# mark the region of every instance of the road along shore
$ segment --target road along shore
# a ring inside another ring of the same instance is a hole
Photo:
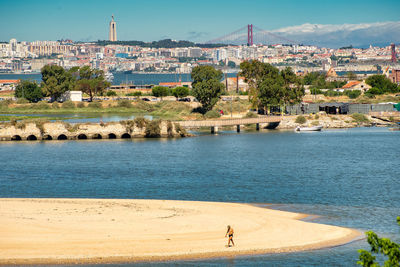
[[[0,265],[42,264],[109,263],[189,259],[272,253],[289,252],[315,249],[344,244],[361,236],[361,232],[351,229],[302,221],[304,214],[281,211],[257,207],[248,204],[213,202],[157,200],[77,199],[21,199],[7,198],[0,200]],[[227,239],[225,235],[227,224],[234,228],[235,247],[227,247]]]

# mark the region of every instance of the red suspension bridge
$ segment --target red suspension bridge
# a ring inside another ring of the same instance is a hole
[[[278,43],[291,44],[298,44],[298,42],[289,39],[279,35],[266,30],[264,30],[252,24],[250,24],[223,36],[210,40],[205,43],[210,44],[232,44],[237,45],[246,44],[250,46],[254,44],[274,44]]]

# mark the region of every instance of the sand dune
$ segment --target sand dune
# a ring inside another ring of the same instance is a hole
[[[359,232],[351,229],[300,221],[301,214],[267,209],[244,204],[230,203],[161,200],[110,200],[88,199],[0,199],[0,264],[57,263],[76,263],[122,262],[192,258],[295,251],[311,249],[343,244],[359,236]],[[228,223],[235,229],[234,239],[236,244],[234,247],[226,247],[227,240],[224,236]]]

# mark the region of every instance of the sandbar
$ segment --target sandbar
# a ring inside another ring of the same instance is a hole
[[[290,252],[322,248],[344,244],[360,236],[360,231],[347,228],[301,221],[303,214],[275,210],[237,203],[162,200],[120,199],[37,199],[0,198],[0,265],[91,263],[117,263],[145,261],[157,261],[204,258],[271,253]],[[235,246],[227,248],[225,234],[227,225],[231,225],[235,231],[234,238]]]

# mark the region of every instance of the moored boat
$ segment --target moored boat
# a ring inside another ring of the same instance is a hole
[[[319,125],[317,126],[307,127],[303,127],[297,126],[295,129],[296,132],[307,131],[321,131],[323,126]]]

